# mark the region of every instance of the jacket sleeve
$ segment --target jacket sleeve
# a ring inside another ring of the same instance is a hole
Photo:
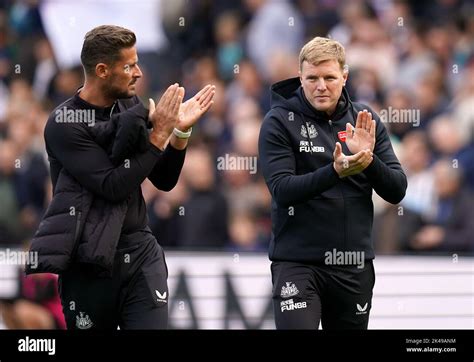
[[[304,202],[320,194],[335,185],[339,181],[339,177],[331,163],[312,172],[302,175],[296,175],[296,163],[294,151],[291,145],[289,136],[284,128],[277,119],[278,115],[274,113],[269,113],[265,118],[260,131],[259,140],[259,151],[260,165],[267,185],[274,200],[281,206],[286,207]]]
[[[169,144],[159,158],[157,162],[148,177],[155,187],[164,191],[169,191],[174,188],[178,180],[185,159],[186,149],[182,150],[178,150],[174,148]]]
[[[73,123],[56,123],[53,116],[51,116],[47,123],[45,130],[45,140],[49,154],[59,161],[64,168],[83,186],[94,194],[109,201],[116,202],[125,200],[143,181],[153,169],[162,152],[152,144],[146,152],[130,157],[129,162],[114,167],[105,150],[100,147],[93,139],[85,124]],[[141,117],[146,119],[148,112],[143,106],[137,105],[122,113],[118,117]]]
[[[144,120],[138,117],[121,117],[122,113],[117,116],[123,118],[119,121],[113,119],[117,125],[111,153],[110,158],[114,165],[118,165],[131,155],[138,153],[142,153],[149,149],[150,145],[148,132],[146,126],[146,119]]]
[[[395,204],[399,203],[405,196],[407,185],[407,179],[397,158],[393,150],[388,133],[384,125],[373,111],[369,109],[376,121],[376,142],[374,150],[373,162],[363,171],[371,183],[373,188],[377,193],[381,197],[388,202]]]

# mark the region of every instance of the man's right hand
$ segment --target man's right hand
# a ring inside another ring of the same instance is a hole
[[[149,101],[149,119],[153,126],[153,130],[150,135],[150,142],[160,149],[163,150],[167,141],[175,126],[179,116],[179,110],[184,94],[184,88],[181,87],[176,83],[169,87],[162,96],[156,107],[154,102],[151,98]]]
[[[361,151],[354,155],[347,156],[342,152],[342,148],[341,144],[337,141],[333,155],[334,159],[333,166],[340,178],[341,178],[357,174],[361,172],[370,165],[373,160],[373,155],[371,151],[367,149]]]

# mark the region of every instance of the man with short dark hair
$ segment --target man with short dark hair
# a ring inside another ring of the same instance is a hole
[[[145,109],[136,95],[136,83],[142,75],[135,46],[135,34],[128,29],[108,25],[95,28],[86,34],[81,56],[85,72],[85,85],[71,98],[55,109],[49,118],[45,130],[45,140],[50,164],[56,207],[61,212],[49,208],[47,222],[43,222],[33,242],[33,248],[40,251],[40,269],[57,268],[60,279],[60,294],[68,329],[118,329],[154,329],[167,327],[168,305],[167,269],[163,252],[147,225],[146,207],[140,185],[147,178],[159,189],[169,191],[176,185],[184,160],[186,147],[192,127],[213,103],[214,87],[209,85],[183,104],[184,90],[177,84],[171,85],[164,93],[157,105],[150,98],[150,110]],[[87,207],[86,221],[71,200],[71,206],[59,201],[61,192],[69,192],[74,187],[73,180],[94,197]],[[109,149],[100,142],[96,132],[105,126],[116,125],[115,143]],[[120,132],[128,128],[133,131],[120,135],[123,148],[134,151],[125,158],[113,158]],[[70,206],[76,225],[73,230],[57,221]],[[68,243],[72,232],[74,240],[73,250],[63,250],[63,245]],[[122,222],[112,225],[105,224],[109,217]],[[66,254],[71,255],[72,261],[57,262]],[[105,259],[112,252],[113,265],[109,265]],[[112,243],[112,235],[119,234],[116,246]],[[149,134],[144,126],[151,122],[152,130]],[[99,267],[106,271],[98,273]]]
[[[386,130],[375,113],[363,104],[352,102],[344,86],[348,76],[344,48],[335,40],[317,37],[306,44],[300,52],[300,77],[285,80],[272,85],[272,108],[265,117],[259,139],[259,154],[264,177],[272,197],[272,237],[269,254],[272,264],[273,298],[276,327],[280,329],[318,329],[321,321],[323,329],[367,329],[375,277],[372,261],[374,254],[371,236],[373,217],[372,190],[391,203],[397,204],[404,196],[407,185],[406,177],[394,153]]]

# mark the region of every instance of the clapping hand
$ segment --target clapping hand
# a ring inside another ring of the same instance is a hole
[[[212,106],[213,102],[213,98],[215,94],[215,85],[207,85],[201,90],[193,97],[188,100],[180,105],[179,111],[179,115],[176,127],[177,128],[182,131],[185,131],[192,127],[208,110]]]
[[[372,119],[372,114],[366,110],[359,112],[357,117],[355,129],[350,123],[346,123],[346,144],[348,148],[352,154],[356,154],[361,151],[365,149],[373,152],[375,145],[375,139],[376,123],[374,119]]]

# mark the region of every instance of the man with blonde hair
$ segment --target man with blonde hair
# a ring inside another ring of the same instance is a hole
[[[379,118],[368,106],[351,101],[345,86],[348,76],[348,68],[345,62],[345,50],[339,42],[327,38],[315,37],[302,48],[299,58],[299,76],[272,85],[272,106],[262,124],[259,141],[260,162],[265,180],[272,196],[272,236],[269,253],[272,275],[274,312],[277,329],[318,329],[321,321],[323,329],[367,329],[375,276],[372,260],[374,253],[371,236],[373,219],[372,189],[390,203],[398,204],[404,196],[407,185],[406,177],[394,153],[386,130]]]

